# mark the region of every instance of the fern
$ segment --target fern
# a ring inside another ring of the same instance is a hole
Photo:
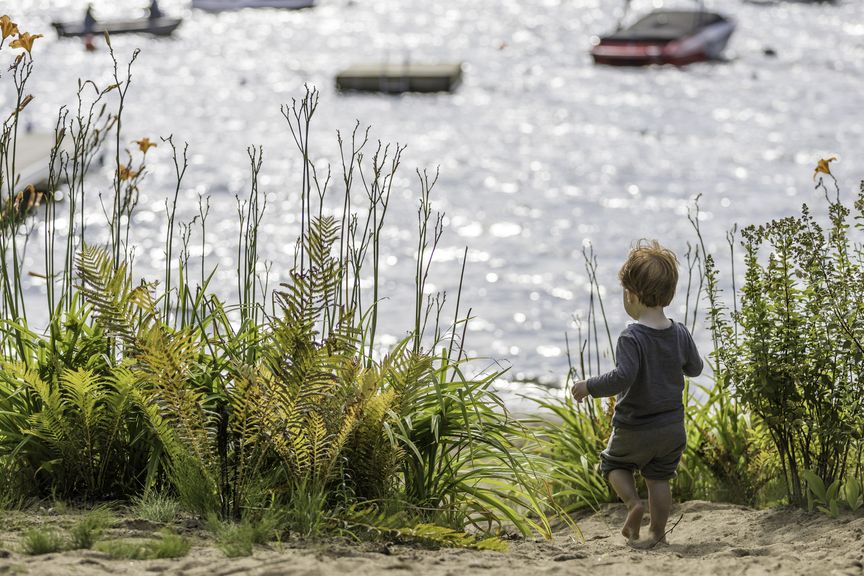
[[[496,536],[481,537],[459,530],[431,523],[416,523],[416,519],[404,513],[385,514],[374,507],[356,508],[350,509],[345,519],[335,520],[346,528],[355,531],[359,530],[380,536],[447,548],[464,548],[489,551],[505,552],[509,549],[507,542]]]
[[[380,500],[392,496],[398,482],[398,476],[404,455],[404,450],[395,440],[390,433],[388,422],[397,397],[394,390],[390,389],[377,394],[370,399],[353,435],[348,443],[346,465],[346,474],[356,495],[364,500]]]
[[[192,375],[196,372],[199,353],[199,343],[192,332],[186,329],[171,333],[165,325],[156,325],[148,330],[140,332],[137,339],[136,372],[142,391],[138,398],[169,459],[169,473],[185,504],[198,512],[205,514],[219,507],[218,486],[218,465],[216,455],[216,428],[212,414],[205,411],[206,399],[205,391],[191,385]]]
[[[138,329],[150,324],[154,317],[155,303],[152,297],[150,284],[142,284],[133,288],[128,265],[125,261],[116,264],[105,248],[84,246],[77,256],[77,269],[79,281],[78,289],[87,302],[93,305],[95,320],[110,333],[128,345],[134,344]]]
[[[34,492],[51,491],[62,496],[79,494],[86,498],[102,498],[125,493],[138,483],[146,465],[149,438],[139,428],[140,417],[132,404],[127,378],[122,367],[106,376],[101,376],[88,369],[62,370],[56,382],[45,382],[33,368],[28,368],[22,363],[4,363],[0,375],[0,382],[4,391],[0,437],[5,448],[15,456],[18,473],[25,477],[36,478],[38,488]]]

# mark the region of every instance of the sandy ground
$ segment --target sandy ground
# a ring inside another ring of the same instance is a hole
[[[846,515],[836,519],[794,510],[754,510],[738,506],[694,501],[677,506],[671,520],[682,519],[669,537],[670,544],[645,551],[630,548],[618,532],[624,516],[623,506],[610,506],[578,521],[584,538],[565,528],[556,532],[552,540],[524,540],[512,542],[508,553],[482,552],[457,549],[432,550],[396,544],[349,545],[341,542],[311,544],[287,543],[274,548],[258,547],[252,557],[230,559],[201,539],[187,557],[173,560],[133,561],[114,560],[97,551],[76,551],[29,557],[17,553],[17,531],[11,531],[9,521],[0,526],[0,574],[67,575],[142,575],[159,574],[228,576],[237,574],[318,576],[390,574],[425,574],[447,576],[486,574],[505,575],[580,574],[623,576],[641,574],[791,575],[795,574],[864,576],[864,515]],[[135,535],[136,521],[121,521],[113,532],[125,531],[124,536]]]

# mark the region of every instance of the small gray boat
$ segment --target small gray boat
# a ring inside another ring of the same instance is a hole
[[[192,7],[198,9],[211,12],[218,12],[251,8],[301,9],[313,7],[316,0],[192,0]]]
[[[51,22],[60,37],[76,37],[107,33],[112,36],[120,34],[141,33],[157,36],[170,36],[182,22],[181,18],[162,17],[158,18],[144,18],[122,20],[98,20],[88,29],[82,21],[70,22]]]

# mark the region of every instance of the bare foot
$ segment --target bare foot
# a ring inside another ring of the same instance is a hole
[[[641,500],[637,500],[633,505],[628,507],[628,515],[622,530],[622,535],[626,537],[630,541],[638,540],[640,536],[640,531],[644,510]]]
[[[651,532],[648,538],[644,540],[634,541],[636,540],[629,540],[628,544],[633,548],[645,550],[654,548],[663,545],[668,545],[668,542],[665,537],[665,534],[657,535]]]

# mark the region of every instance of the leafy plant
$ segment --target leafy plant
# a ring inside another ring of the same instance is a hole
[[[843,485],[842,494],[845,500],[845,503],[851,511],[856,512],[864,506],[864,481],[854,478],[848,478]]]
[[[770,451],[766,445],[766,433],[758,420],[747,414],[723,386],[710,386],[697,385],[694,392],[688,392],[693,383],[688,383],[686,396],[690,399],[685,413],[688,443],[684,458],[674,485],[679,495],[684,495],[689,485],[690,497],[710,499],[753,506],[760,503],[760,494],[770,477],[773,467]]]
[[[861,508],[864,503],[864,483],[855,478],[848,478],[845,482],[838,478],[827,485],[813,470],[805,470],[801,473],[807,488],[807,504],[810,511],[816,509],[834,518],[838,517],[842,508],[847,508],[854,512]]]
[[[209,517],[207,523],[208,529],[215,535],[218,547],[229,558],[252,555],[254,546],[258,544],[265,544],[277,537],[282,526],[287,520],[284,514],[275,512],[273,508],[256,518],[246,518],[238,522],[220,520],[214,514]]]
[[[864,411],[860,391],[860,374],[864,373],[862,305],[864,298],[864,252],[849,236],[849,210],[838,199],[831,198],[822,178],[817,186],[825,192],[830,226],[826,232],[805,205],[799,218],[788,217],[760,226],[749,226],[742,233],[746,270],[740,309],[730,313],[720,300],[716,267],[711,259],[706,260],[710,306],[709,318],[716,345],[717,373],[723,385],[733,391],[739,402],[765,424],[778,454],[788,500],[802,505],[807,496],[801,484],[807,469],[830,485],[860,463]],[[856,227],[863,227],[864,186],[855,204],[858,211]]]
[[[584,404],[576,404],[569,395],[563,399],[534,399],[540,409],[537,417],[529,419],[528,430],[532,436],[529,441],[537,442],[547,458],[550,466],[546,471],[556,500],[568,513],[586,506],[596,510],[603,503],[615,502],[617,498],[598,470],[600,461],[599,454],[605,447],[612,429],[609,408],[599,399],[588,399]]]
[[[412,518],[408,517],[402,512],[391,514],[382,513],[374,507],[353,507],[340,522],[344,530],[355,536],[361,535],[423,544],[426,546],[452,548],[464,548],[503,552],[508,551],[508,542],[496,536],[479,536],[437,524],[412,522]]]
[[[122,119],[136,51],[123,74],[109,42],[114,82],[104,88],[82,81],[75,114],[59,113],[50,169],[52,182],[68,181],[68,214],[59,217],[55,204],[45,204],[44,267],[48,309],[53,312],[44,334],[28,328],[21,272],[27,235],[17,226],[0,229],[0,281],[4,285],[0,326],[0,447],[14,479],[36,479],[29,491],[73,499],[129,498],[168,485],[183,507],[197,514],[244,523],[263,509],[286,509],[290,528],[311,536],[334,525],[334,517],[360,501],[389,510],[405,510],[405,523],[443,525],[457,533],[469,527],[490,533],[514,526],[522,533],[550,534],[536,456],[521,452],[522,426],[509,415],[492,387],[499,374],[473,370],[463,348],[466,320],[460,316],[460,297],[449,329],[440,323],[446,295],[425,296],[429,267],[444,225],[443,213],[433,213],[430,195],[437,178],[420,171],[414,322],[407,338],[389,351],[380,347],[377,307],[383,296],[379,277],[384,224],[403,148],[380,145],[367,155],[368,135],[355,127],[348,143],[339,134],[344,190],[340,210],[325,203],[330,179],[320,175],[310,152],[310,128],[319,100],[315,89],[282,110],[302,158],[299,238],[287,280],[273,292],[258,250],[258,235],[267,203],[258,186],[263,150],[249,149],[250,184],[248,197],[238,200],[237,304],[225,303],[210,291],[204,256],[197,286],[189,272],[189,242],[196,222],[205,237],[206,201],[199,202],[199,216],[191,222],[176,224],[178,198],[187,165],[186,149],[165,138],[173,153],[176,182],[173,198],[166,199],[165,276],[161,284],[133,280],[130,226],[144,179],[149,138],[135,141],[141,154],[123,149]],[[107,247],[92,244],[86,230],[85,175],[97,151],[111,137],[115,187],[102,206],[111,237]],[[0,184],[10,199],[15,188],[2,171],[14,156],[18,110],[6,122],[0,144]],[[20,104],[33,61],[28,55],[12,67]],[[83,524],[75,537],[81,545],[92,544],[97,528]],[[155,554],[147,546],[116,544],[132,555]],[[109,110],[104,101],[111,92],[117,106]],[[159,507],[143,498],[138,508]],[[57,243],[56,231],[66,238],[65,247]]]
[[[112,515],[109,509],[99,507],[87,512],[85,516],[73,525],[69,530],[69,549],[90,549],[96,541],[101,535],[104,529],[109,525],[112,520]]]
[[[32,528],[24,532],[21,537],[20,546],[22,553],[29,555],[42,555],[62,551],[65,547],[65,542],[62,535],[51,529],[37,528]]]
[[[139,496],[132,498],[132,512],[135,517],[158,523],[165,523],[173,521],[178,515],[180,511],[180,503],[176,498],[164,491],[150,490]]]
[[[62,496],[79,495],[86,498],[104,498],[128,493],[146,470],[147,444],[143,442],[141,426],[133,399],[133,376],[127,368],[119,367],[102,376],[91,369],[63,369],[54,381],[44,381],[37,371],[20,362],[0,361],[0,407],[0,443],[8,453],[15,455],[15,466],[19,473],[36,480],[35,494],[52,492]]]
[[[96,549],[107,554],[113,558],[121,559],[138,560],[179,558],[187,555],[191,548],[191,541],[181,536],[164,530],[156,539],[131,539],[99,541],[96,545]]]

